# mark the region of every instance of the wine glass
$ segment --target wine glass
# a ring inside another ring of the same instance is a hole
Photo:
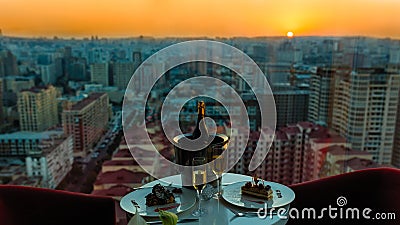
[[[199,200],[198,205],[198,209],[193,212],[192,215],[196,217],[199,217],[205,214],[205,210],[201,208],[201,196],[200,196],[207,182],[206,177],[206,169],[205,165],[206,161],[205,157],[194,157],[192,161],[192,176],[193,174],[192,180],[193,186],[196,190],[197,192],[197,196]]]
[[[223,152],[223,148],[219,147],[215,147],[214,149],[213,147],[213,153],[212,170],[215,175],[216,175],[217,179],[217,185],[218,191],[216,195],[217,198],[219,198],[221,194],[220,185],[220,179],[227,165],[227,160],[224,154],[222,154]]]

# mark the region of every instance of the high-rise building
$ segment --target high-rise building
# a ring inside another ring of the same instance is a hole
[[[4,67],[4,63],[2,57],[0,57],[0,77],[4,77],[5,75]]]
[[[37,64],[40,65],[48,65],[52,63],[53,61],[53,55],[48,53],[42,53],[37,56]]]
[[[64,75],[64,65],[63,67],[64,59],[62,57],[58,56],[54,59],[54,61],[55,73],[56,77],[58,78]]]
[[[291,39],[287,39],[280,43],[277,49],[276,50],[276,61],[280,62],[293,63],[302,63],[303,59],[303,54],[302,49],[298,48],[296,45],[296,40],[297,39],[293,38]]]
[[[330,127],[331,123],[333,105],[334,83],[334,79],[338,74],[349,71],[337,69],[323,68],[318,68],[316,73],[311,75],[310,86],[310,92],[308,114],[308,120],[315,123]]]
[[[289,84],[290,80],[290,76],[291,64],[289,63],[282,62],[278,63],[267,63],[266,66],[266,76],[268,81],[271,86],[286,84]]]
[[[110,52],[104,50],[103,48],[99,47],[95,47],[90,49],[87,51],[87,59],[89,64],[104,62],[107,62],[111,60],[110,57]]]
[[[373,155],[373,160],[379,164],[390,164],[392,160],[392,154],[396,124],[397,110],[399,97],[400,81],[400,74],[391,74],[379,69],[365,69],[340,76],[336,76],[335,81],[334,96],[332,116],[332,128],[337,132],[345,137],[348,142],[352,144],[352,149],[356,150],[367,151]]]
[[[74,156],[85,156],[97,142],[100,139],[108,124],[110,107],[109,103],[109,99],[106,93],[91,93],[88,97],[65,109],[62,114],[62,120],[64,132],[69,135],[73,135],[74,139]]]
[[[285,87],[283,88],[274,88],[273,93],[275,101],[276,113],[276,117],[277,121],[276,125],[278,128],[290,124],[296,123],[300,121],[307,121],[309,98],[309,90],[301,90],[291,87]]]
[[[135,68],[133,62],[117,62],[113,64],[113,78],[114,86],[118,87],[120,89],[126,89],[129,82],[133,74]]]
[[[65,48],[64,46],[64,50],[63,52],[64,58],[69,59],[67,58],[72,58],[72,47],[70,46],[66,46]]]
[[[251,56],[253,60],[254,59],[257,64],[264,62],[271,61],[273,53],[273,46],[269,44],[265,43],[266,44],[262,43],[264,44],[259,44],[252,46],[252,52]]]
[[[91,82],[98,83],[96,84],[101,84],[105,86],[109,86],[109,68],[108,63],[95,63],[90,66]]]
[[[305,90],[310,90],[311,76],[317,72],[317,67],[315,66],[311,66],[300,64],[294,64],[291,69],[290,82],[290,86],[292,86]]]
[[[397,111],[396,126],[394,142],[393,147],[393,152],[392,150],[393,155],[392,156],[392,160],[391,164],[396,167],[399,168],[400,168],[400,103],[399,101]],[[400,102],[400,97],[399,99]],[[400,96],[400,92],[399,95]]]
[[[52,86],[48,86],[46,87],[35,87],[21,91],[18,95],[17,105],[19,114],[20,122],[20,129],[23,131],[43,131],[58,124],[59,123],[58,116],[57,107],[57,103],[58,91]]]
[[[80,58],[79,59],[71,60],[66,60],[66,73],[68,77],[69,80],[80,81],[84,81],[89,80],[86,73],[86,63],[84,59]]]
[[[134,64],[135,69],[134,67],[135,71],[136,70],[142,62],[142,55],[140,51],[134,51],[132,54],[132,60]]]
[[[3,81],[4,80],[0,79],[0,123],[3,124],[4,120],[3,104]],[[1,124],[0,127],[1,129]]]
[[[47,85],[50,84],[55,84],[55,83],[57,79],[56,72],[56,68],[55,64],[49,64],[45,65],[40,65],[40,70],[42,82]]]
[[[390,49],[389,58],[389,63],[394,64],[399,64],[400,62],[400,48],[398,45],[397,47],[393,47]]]
[[[19,74],[18,71],[17,59],[16,58],[12,53],[11,51],[7,50],[0,52],[0,76],[8,76],[12,75],[14,76]]]

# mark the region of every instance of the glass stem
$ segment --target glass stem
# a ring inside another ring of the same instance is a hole
[[[219,198],[221,193],[220,190],[220,185],[219,176],[217,176],[217,192],[218,190],[217,195],[218,199]]]
[[[199,190],[197,191],[198,195],[199,202],[198,205],[198,212],[201,213],[201,190]]]

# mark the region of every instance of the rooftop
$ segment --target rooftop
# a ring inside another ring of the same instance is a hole
[[[347,160],[340,160],[335,163],[344,166],[346,166],[352,169],[353,170],[359,170],[371,168],[375,168],[380,167],[379,165],[371,160],[367,159],[363,159],[355,157],[354,158]]]
[[[20,140],[25,139],[32,140],[36,140],[51,139],[52,136],[61,136],[63,135],[63,131],[53,130],[49,130],[51,131],[36,132],[22,131],[6,134],[1,134],[0,136],[0,140]]]
[[[279,128],[281,129],[279,130],[287,134],[292,135],[300,133],[300,129],[296,126],[288,126],[286,127]]]
[[[142,183],[142,179],[150,175],[146,174],[148,173],[140,172],[133,172],[129,170],[125,169],[119,169],[121,170],[107,172],[99,174],[95,183],[95,185],[108,184],[127,184],[132,183],[130,184]]]
[[[147,150],[139,147],[133,147],[132,151],[134,151],[136,155],[144,157],[154,157],[155,155],[155,151],[151,150]],[[113,155],[113,157],[122,158],[133,158],[133,157],[129,149],[127,148],[121,148],[120,150]]]
[[[317,126],[317,125],[311,122],[298,122],[297,124],[304,129],[313,128]]]
[[[23,163],[23,165],[11,165],[3,167],[0,167],[0,177],[7,177],[7,176],[11,177],[16,176],[20,176],[26,174],[26,167]]]
[[[31,177],[21,176],[7,184],[12,185],[19,185],[26,186],[39,187],[42,179],[41,177]]]
[[[26,92],[39,93],[44,90],[46,90],[54,87],[50,85],[51,86],[35,86],[28,89],[22,89],[21,92]]]
[[[332,136],[324,138],[319,138],[313,141],[316,143],[346,143],[346,139],[344,137],[338,136],[334,135],[336,136]]]
[[[65,136],[55,138],[47,139],[45,139],[40,142],[38,147],[45,153],[48,153],[52,151],[62,144],[65,141],[69,138],[71,138],[71,144],[72,142],[72,136],[68,136],[64,135]]]
[[[327,128],[320,125],[315,125],[315,126],[309,134],[309,138],[311,139],[315,139],[313,141],[316,143],[346,143],[346,139],[343,137],[335,133]]]
[[[129,149],[121,149],[117,151],[113,156],[113,157],[124,158],[133,158],[132,154],[130,153]]]
[[[72,106],[69,110],[81,110],[86,107],[94,101],[98,99],[104,95],[106,95],[106,93],[92,93],[86,98],[85,98],[77,103],[73,105]]]
[[[278,129],[275,133],[275,139],[280,140],[288,140],[288,138],[285,132],[283,132],[279,130]]]
[[[119,185],[121,184],[110,187],[112,188],[101,190],[95,190],[90,194],[94,195],[107,196],[117,197],[121,197],[133,191],[134,190],[130,187],[123,185]]]
[[[332,145],[334,146],[331,146],[321,149],[321,151],[324,151],[333,155],[369,155],[371,154],[365,151],[354,150],[350,148],[342,146],[336,145]]]

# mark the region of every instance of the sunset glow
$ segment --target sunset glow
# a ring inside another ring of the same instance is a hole
[[[44,0],[27,1],[23,0],[0,0],[0,27],[5,35],[28,36],[66,36],[86,37],[93,35],[118,37],[144,35],[154,36],[281,36],[290,30],[298,36],[313,35],[358,35],[400,38],[400,15],[397,11],[400,7],[400,1],[390,0],[343,0],[331,1],[309,0],[299,1],[295,0],[281,1],[251,0],[220,1],[206,0],[189,0],[185,1],[177,0],[158,1],[154,0],[60,0],[56,1]]]

